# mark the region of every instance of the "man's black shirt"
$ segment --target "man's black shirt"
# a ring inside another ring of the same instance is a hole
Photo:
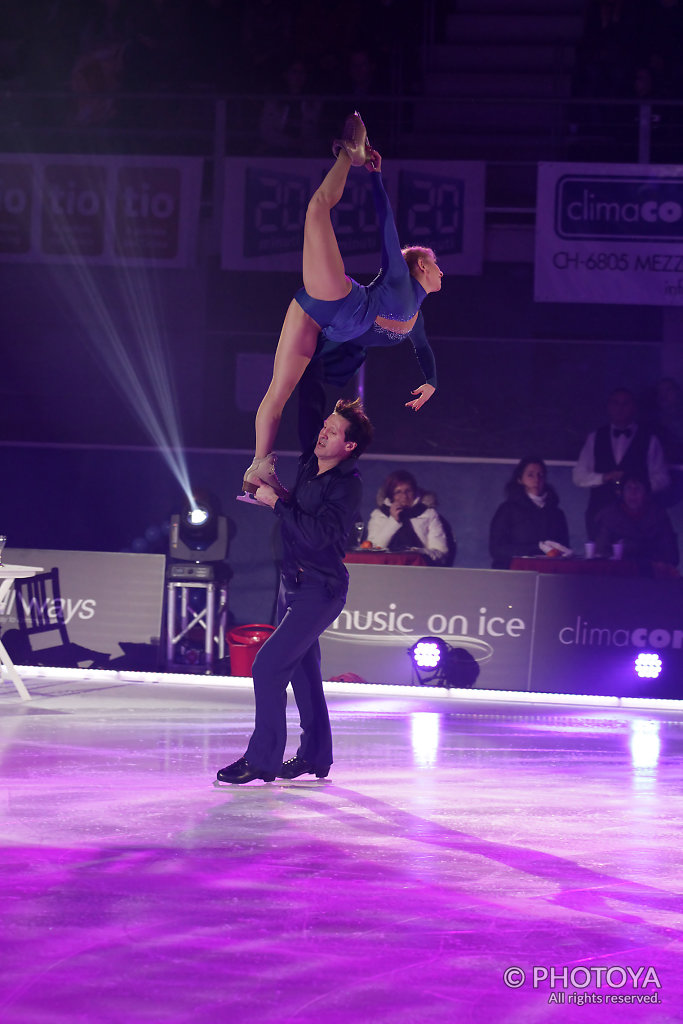
[[[345,592],[348,585],[348,571],[343,561],[347,538],[359,512],[362,485],[356,459],[348,458],[318,476],[318,458],[310,451],[301,455],[295,484],[287,501],[277,500],[274,510],[281,522],[283,550],[282,575],[287,585],[308,580],[324,584],[331,595]]]

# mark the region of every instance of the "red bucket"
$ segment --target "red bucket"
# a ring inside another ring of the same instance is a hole
[[[235,627],[228,631],[227,636],[230,660],[230,671],[232,676],[251,676],[255,656],[268,638],[274,631],[275,627],[264,624],[251,624]]]

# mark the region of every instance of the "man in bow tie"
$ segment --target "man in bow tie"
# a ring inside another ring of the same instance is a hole
[[[620,495],[620,483],[625,474],[635,474],[649,480],[653,494],[664,491],[670,484],[669,473],[660,442],[654,434],[637,422],[637,403],[633,394],[626,388],[617,388],[609,397],[607,407],[609,422],[588,436],[573,470],[573,481],[577,486],[589,488],[589,500],[586,512],[586,526],[588,538],[594,541],[596,534],[595,518],[600,509],[618,500]]]

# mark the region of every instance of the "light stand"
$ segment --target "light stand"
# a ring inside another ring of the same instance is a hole
[[[227,624],[227,590],[228,568],[222,563],[227,553],[228,527],[227,519],[217,513],[217,503],[198,491],[185,505],[181,513],[172,515],[169,539],[169,555],[172,560],[167,569],[166,666],[178,667],[177,655],[184,643],[186,656],[197,657],[183,664],[183,671],[211,673],[213,669],[216,642],[219,661],[225,657],[225,636]],[[199,651],[187,645],[190,633],[196,626],[204,629],[203,662]],[[198,611],[190,607],[192,591],[201,593],[204,598],[203,605]]]

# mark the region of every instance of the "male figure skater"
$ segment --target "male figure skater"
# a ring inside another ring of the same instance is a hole
[[[255,727],[244,756],[216,773],[220,783],[244,784],[257,779],[267,782],[277,777],[291,779],[307,773],[324,779],[333,761],[331,731],[322,682],[319,637],[344,609],[348,586],[348,572],[343,561],[347,536],[357,516],[361,495],[361,481],[356,462],[372,439],[373,427],[362,410],[360,402],[341,399],[325,421],[313,450],[301,455],[295,485],[287,498],[279,496],[269,484],[261,484],[255,494],[257,501],[269,505],[282,522],[283,559],[278,608],[279,625],[258,652],[253,667],[255,702]],[[299,711],[302,736],[296,756],[283,763],[286,740],[286,690],[290,681]]]

